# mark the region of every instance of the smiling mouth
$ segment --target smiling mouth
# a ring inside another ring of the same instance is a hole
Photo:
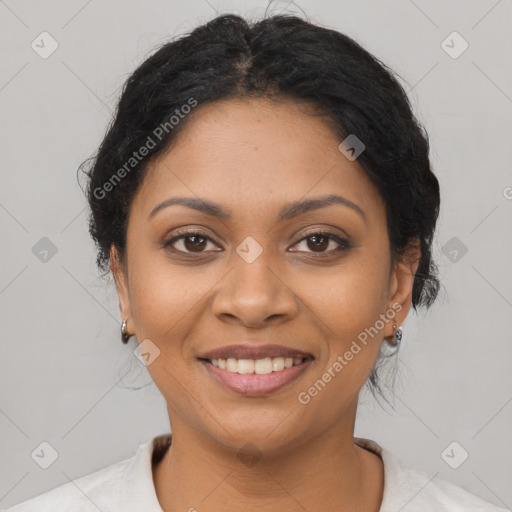
[[[230,373],[248,375],[252,374],[257,375],[264,375],[282,371],[286,369],[301,365],[305,362],[313,359],[312,357],[296,358],[274,357],[275,358],[268,357],[260,359],[237,359],[233,358],[223,359],[211,359],[199,358],[200,361],[206,362],[217,368],[224,370]]]
[[[234,392],[240,395],[248,397],[262,397],[279,391],[289,386],[307,372],[314,360],[313,355],[299,358],[271,357],[256,359],[237,359],[233,358],[223,359],[216,359],[198,358],[198,362],[202,364],[208,374],[215,381]]]

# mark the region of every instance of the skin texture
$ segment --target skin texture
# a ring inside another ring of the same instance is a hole
[[[150,339],[161,352],[147,370],[166,400],[174,443],[154,472],[156,494],[165,512],[194,509],[210,512],[244,510],[277,511],[378,511],[382,498],[384,472],[380,458],[352,443],[359,390],[373,369],[383,337],[393,337],[392,324],[402,325],[410,308],[413,282],[420,254],[417,246],[407,259],[391,267],[384,201],[356,161],[349,161],[338,148],[340,142],[307,104],[263,99],[234,99],[208,104],[191,113],[186,127],[169,151],[151,164],[149,171],[131,206],[127,236],[127,259],[122,264],[115,246],[111,251],[111,265],[116,281],[122,318],[128,318],[128,331],[140,341]],[[277,343],[313,354],[314,360],[300,377],[282,390],[260,397],[244,397],[214,381],[196,358],[206,351],[245,340],[256,344]],[[305,406],[296,397],[314,384],[348,350],[356,337],[396,304],[402,310]],[[281,222],[277,214],[286,203],[336,193],[359,205],[365,218],[349,207],[333,204]],[[230,210],[233,218],[221,220],[180,204],[168,207],[147,219],[154,206],[176,195],[213,201]],[[249,264],[235,250],[250,235],[264,251]],[[352,248],[336,252],[339,243],[332,239],[305,239],[320,228],[348,240]],[[165,249],[162,244],[177,235],[178,228],[201,232],[213,240],[181,239]],[[255,446],[260,460],[250,465],[237,454],[247,442]]]

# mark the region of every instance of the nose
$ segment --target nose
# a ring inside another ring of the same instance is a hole
[[[298,302],[296,296],[288,283],[285,283],[278,270],[273,269],[270,260],[264,257],[262,253],[253,263],[248,263],[236,255],[233,267],[220,283],[220,287],[214,297],[212,304],[212,311],[219,319],[225,322],[238,323],[250,328],[258,328],[265,327],[272,323],[279,323],[288,321],[296,315],[298,310]]]

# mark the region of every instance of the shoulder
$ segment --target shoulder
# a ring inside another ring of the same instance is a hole
[[[62,485],[7,509],[5,512],[25,512],[66,511],[70,512],[92,510],[96,512],[103,507],[98,503],[106,505],[114,499],[115,484],[126,470],[126,460],[110,466]]]
[[[403,512],[448,512],[510,512],[509,509],[501,508],[488,502],[458,486],[437,476],[437,474],[430,474],[405,462],[373,441],[365,439],[357,438],[356,444],[377,453],[382,458],[384,465],[384,495],[380,512],[395,512],[399,509]]]
[[[150,455],[151,441],[140,445],[135,455],[94,472],[76,479],[16,505],[2,512],[98,512],[98,510],[122,510],[121,506],[134,487],[133,479],[138,474],[145,474],[150,466],[147,463]],[[136,484],[144,485],[144,480],[139,480]]]

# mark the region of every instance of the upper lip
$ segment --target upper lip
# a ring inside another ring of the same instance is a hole
[[[199,356],[200,359],[226,359],[230,358],[241,359],[252,359],[256,360],[266,358],[282,357],[287,358],[313,358],[312,354],[293,348],[275,344],[256,345],[240,344],[217,348],[204,353]]]

